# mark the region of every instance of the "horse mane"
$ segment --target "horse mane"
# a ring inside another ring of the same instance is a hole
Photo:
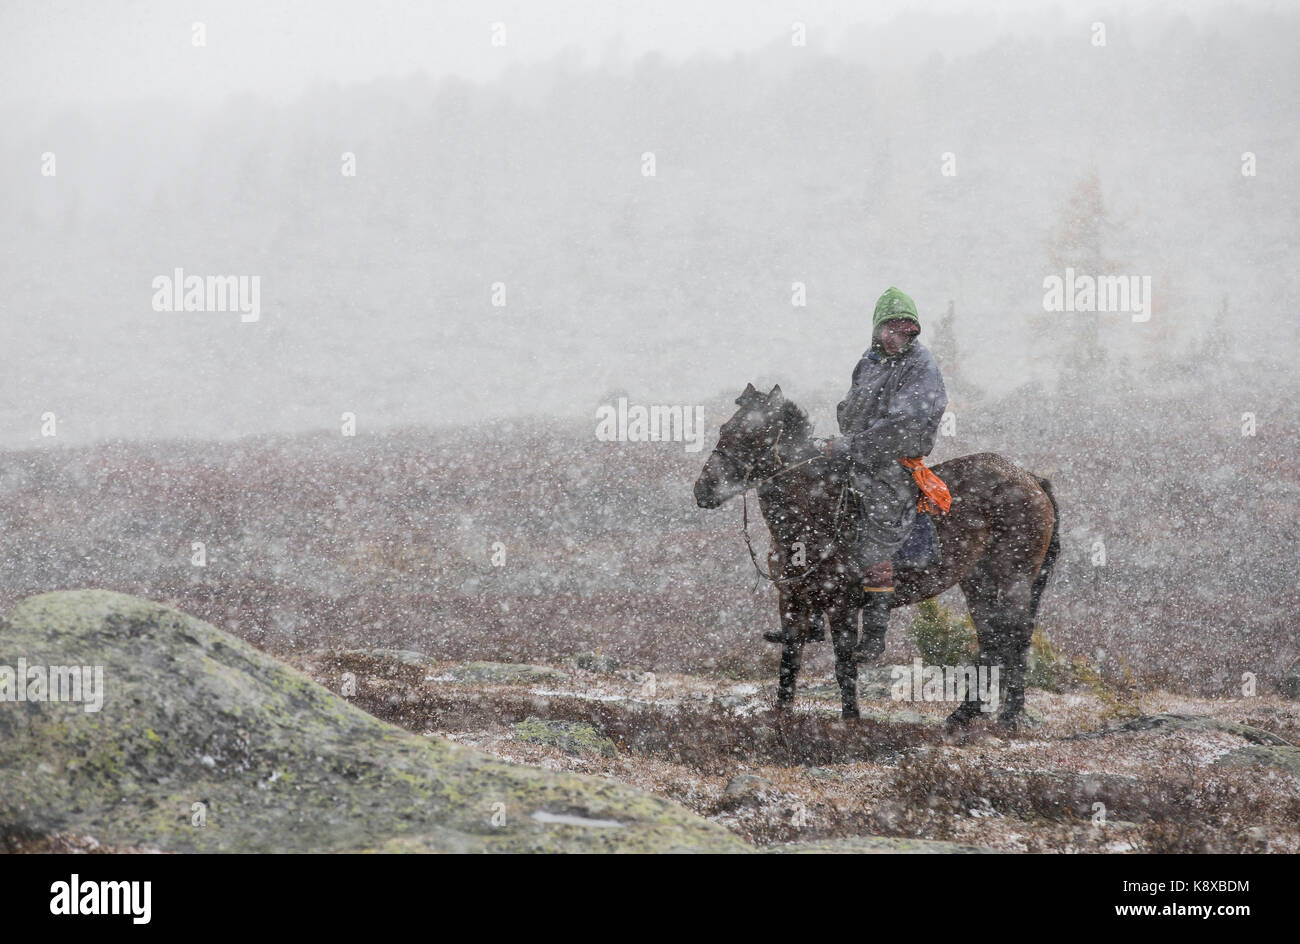
[[[802,442],[812,437],[813,424],[804,410],[792,401],[787,399],[784,403],[783,410],[783,423],[784,435],[794,441]]]

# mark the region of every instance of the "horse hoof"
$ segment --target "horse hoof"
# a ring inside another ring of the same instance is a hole
[[[764,639],[769,642],[776,643],[780,643],[784,642],[784,635],[782,631],[776,630],[778,631],[766,631],[762,634]]]
[[[841,720],[847,721],[850,720],[860,720],[860,712],[856,709],[844,709],[842,711]]]
[[[959,709],[949,715],[945,723],[950,728],[964,728],[968,727],[973,719],[974,715]]]

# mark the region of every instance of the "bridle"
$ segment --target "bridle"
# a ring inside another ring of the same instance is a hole
[[[737,477],[742,487],[742,495],[752,488],[756,488],[798,467],[822,457],[817,455],[787,466],[781,466],[785,461],[779,450],[782,431],[778,435],[769,448],[761,453],[759,459],[743,464],[720,444],[713,451],[731,466],[731,471],[740,473]],[[769,451],[775,459],[779,468],[776,472],[761,479],[751,480],[750,476],[759,462]]]

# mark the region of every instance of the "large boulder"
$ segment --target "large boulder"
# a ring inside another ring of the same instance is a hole
[[[418,852],[667,851],[740,852],[750,848],[733,834],[669,802],[613,782],[514,765],[438,738],[424,737],[386,724],[225,632],[169,607],[112,592],[90,590],[46,594],[23,601],[0,626],[0,666],[103,666],[103,706],[95,712],[93,704],[42,700],[0,701],[0,846],[72,834],[112,847],[205,852],[408,851]]]

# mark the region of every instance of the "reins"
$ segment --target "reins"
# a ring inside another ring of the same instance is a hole
[[[817,454],[807,459],[783,467],[776,472],[762,479],[752,482],[745,481],[745,487],[742,493],[742,531],[749,555],[760,580],[765,579],[775,584],[780,584],[799,581],[810,575],[819,565],[820,559],[801,574],[794,576],[777,578],[763,571],[759,564],[748,529],[747,494],[751,487],[755,489],[764,484],[799,467],[823,457]],[[840,513],[844,506],[848,487],[847,482],[842,486],[840,498],[837,505],[832,537],[833,543],[838,538]],[[773,444],[773,452],[780,461],[780,454],[778,450],[779,436],[777,442]],[[760,584],[756,580],[755,593]]]

